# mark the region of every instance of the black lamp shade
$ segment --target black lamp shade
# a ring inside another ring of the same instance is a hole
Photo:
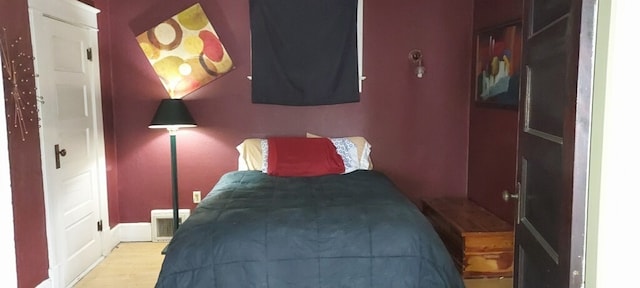
[[[182,99],[163,99],[159,105],[153,118],[148,128],[162,128],[173,129],[189,127],[195,127],[196,123],[187,108]]]

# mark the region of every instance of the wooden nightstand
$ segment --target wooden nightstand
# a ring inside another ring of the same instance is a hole
[[[445,244],[463,278],[502,277],[511,277],[513,266],[513,226],[505,222],[478,205],[464,198],[433,198],[422,200],[423,206],[423,212],[429,219]]]

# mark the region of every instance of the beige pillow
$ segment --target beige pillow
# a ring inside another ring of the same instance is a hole
[[[370,152],[371,146],[369,142],[363,137],[359,136],[353,136],[349,137],[345,137],[355,144],[356,148],[357,148],[358,158],[360,162],[360,166],[359,169],[372,170],[373,168],[372,162],[370,156]],[[323,136],[316,135],[311,133],[306,133],[307,138],[322,138]]]
[[[245,139],[241,144],[239,144],[236,148],[239,153],[238,164],[238,170],[262,170],[263,160],[261,144],[262,139],[254,138]]]

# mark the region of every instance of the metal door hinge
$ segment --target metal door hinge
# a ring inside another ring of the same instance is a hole
[[[517,181],[516,184],[516,188],[515,195],[517,195],[518,202],[516,208],[516,224],[520,224],[521,218],[522,213],[524,209],[523,207],[524,203],[525,202],[520,199],[525,200],[521,198],[521,185],[520,181]]]
[[[88,48],[86,49],[87,53],[87,60],[91,61],[93,60],[92,53],[92,48]]]
[[[102,232],[103,230],[103,221],[101,220],[100,219],[97,223],[97,230],[98,232]]]

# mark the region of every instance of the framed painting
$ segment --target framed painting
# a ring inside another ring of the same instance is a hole
[[[475,84],[473,88],[475,103],[481,106],[489,106],[502,108],[517,109],[519,101],[520,88],[520,72],[522,57],[522,28],[521,23],[515,21],[477,32],[475,38],[474,82]]]
[[[180,98],[218,78],[234,68],[230,57],[205,13],[199,4],[195,4],[146,31],[136,36],[139,45],[151,64],[171,98]]]

